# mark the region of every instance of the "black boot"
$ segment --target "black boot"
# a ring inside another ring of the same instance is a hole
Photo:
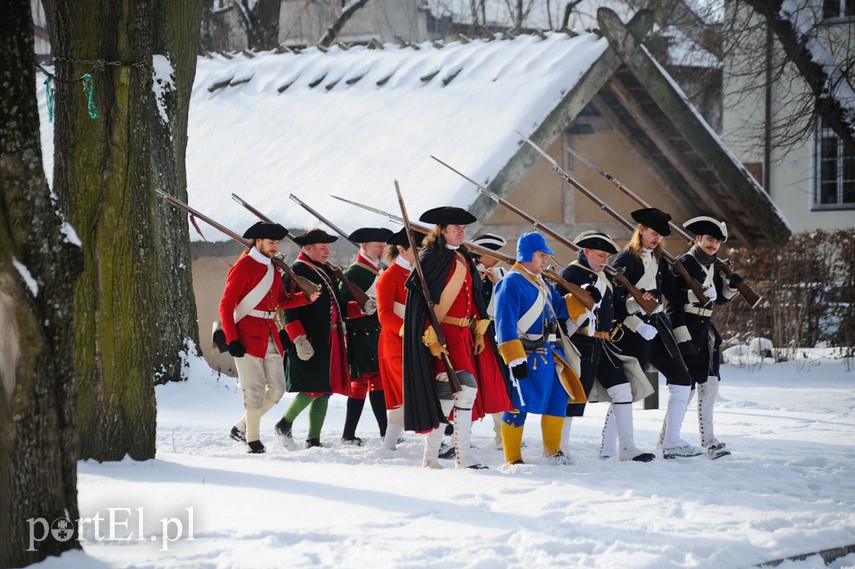
[[[251,441],[246,445],[248,445],[247,452],[251,454],[263,454],[266,452],[264,446],[259,439],[255,441]]]
[[[314,438],[310,439],[307,439],[305,443],[305,448],[307,449],[315,447],[323,448],[323,446],[320,441],[319,438]]]
[[[288,438],[292,438],[292,422],[287,420],[284,416],[280,420],[275,426],[275,433],[281,437]]]
[[[353,441],[356,437],[355,432],[366,400],[349,397],[346,406],[346,416],[343,430],[342,439],[344,441]]]
[[[237,426],[233,426],[230,432],[230,437],[234,440],[242,443],[246,443],[245,437],[245,433],[239,430]]]

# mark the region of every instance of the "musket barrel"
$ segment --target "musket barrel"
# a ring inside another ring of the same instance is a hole
[[[405,205],[397,179],[394,184],[402,216],[403,223],[414,258],[414,269],[417,274],[423,299],[425,303],[428,316],[437,338],[444,350],[448,346],[441,330],[441,326],[437,316],[435,310],[417,251],[412,226],[409,220]],[[448,355],[445,350],[442,354],[442,359],[445,365],[451,391],[456,395],[462,391],[462,387]]]
[[[645,208],[652,207],[644,200],[619,180],[596,166],[579,153],[564,145],[565,150],[572,154],[584,164],[605,178],[637,204]],[[751,309],[755,308],[763,298],[753,290],[745,281],[738,283],[735,287]],[[733,271],[727,262],[716,257],[715,263],[718,268],[728,277],[733,274]],[[676,232],[690,243],[693,243],[693,237],[681,227],[669,220],[669,224]]]

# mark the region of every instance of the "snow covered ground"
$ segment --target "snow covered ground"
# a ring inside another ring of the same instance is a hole
[[[539,420],[532,416],[526,434],[525,465],[503,466],[501,453],[494,448],[490,421],[475,424],[473,441],[489,471],[466,471],[421,469],[421,438],[409,432],[396,452],[381,451],[376,424],[367,408],[356,433],[367,441],[363,448],[340,445],[346,399],[333,396],[322,439],[326,449],[286,449],[273,438],[272,427],[291,399],[290,393],[262,422],[262,438],[268,449],[266,456],[246,455],[244,447],[228,438],[228,430],[243,410],[234,379],[216,375],[200,358],[190,361],[189,382],[158,387],[157,459],[145,462],[79,463],[79,502],[82,516],[94,519],[84,525],[85,550],[44,561],[39,567],[242,567],[431,568],[680,567],[747,567],[785,557],[855,544],[855,373],[844,360],[830,360],[805,352],[809,358],[774,364],[724,366],[716,433],[733,451],[733,455],[713,462],[701,457],[645,464],[598,460],[597,451],[605,404],[589,405],[586,417],[574,423],[572,448],[576,466],[553,466],[540,457]],[[640,448],[653,450],[664,411],[636,408],[636,437]],[[825,567],[819,555],[783,563],[781,567]],[[692,403],[683,434],[697,443],[697,424]],[[304,439],[308,419],[305,413],[295,422],[295,439]],[[831,567],[855,567],[855,554],[832,561]]]

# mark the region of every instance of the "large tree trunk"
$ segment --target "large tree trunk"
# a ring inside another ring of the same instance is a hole
[[[157,110],[153,123],[152,163],[156,187],[187,203],[185,159],[187,142],[188,113],[198,54],[203,0],[154,0],[154,49],[156,68],[159,80]],[[155,349],[157,367],[154,378],[158,383],[183,379],[181,351],[185,350],[193,355],[198,355],[199,338],[195,300],[192,287],[187,215],[159,199],[154,209],[158,284],[153,292],[160,297],[154,303],[158,345]],[[166,75],[164,68],[172,68],[171,76]]]
[[[74,521],[79,517],[76,487],[77,444],[74,367],[74,338],[71,325],[74,283],[82,268],[82,255],[73,232],[60,217],[45,178],[41,157],[33,59],[33,23],[28,2],[7,2],[0,23],[0,144],[0,528],[0,567],[24,566],[80,546],[76,539],[58,540],[43,526],[63,517]],[[46,539],[30,544],[31,527],[35,537]]]
[[[155,199],[151,152],[153,108],[152,79],[152,8],[150,0],[55,0],[54,49],[59,77],[69,81],[78,78],[91,67],[68,60],[102,60],[122,63],[93,70],[95,99],[100,117],[93,121],[87,113],[87,104],[79,83],[59,84],[56,99],[55,189],[81,239],[85,255],[84,270],[75,290],[74,313],[77,376],[80,382],[79,417],[82,459],[118,460],[127,455],[136,460],[151,459],[155,454],[156,411],[153,378],[159,345],[156,321],[158,295],[152,291],[159,279],[153,215]]]

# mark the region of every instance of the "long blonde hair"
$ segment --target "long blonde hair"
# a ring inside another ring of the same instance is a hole
[[[647,227],[641,224],[638,224],[633,232],[629,242],[627,244],[624,249],[638,258],[641,258],[642,248],[643,248],[642,244],[641,229]],[[661,241],[654,249],[652,253],[658,263],[663,258],[664,252]]]

